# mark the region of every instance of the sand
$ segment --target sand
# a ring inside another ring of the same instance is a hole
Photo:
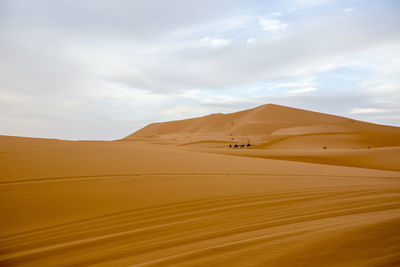
[[[273,105],[268,105],[255,109],[229,114],[218,114],[180,122],[154,124],[122,140],[110,142],[67,141],[4,136],[0,136],[0,266],[195,266],[361,266],[391,266],[400,264],[400,161],[399,128],[372,124],[334,116]],[[257,147],[230,150],[227,145],[233,142],[247,142],[249,138]],[[330,143],[326,150],[321,147],[321,141]],[[293,120],[294,113],[301,119]],[[247,127],[248,133],[239,132]]]

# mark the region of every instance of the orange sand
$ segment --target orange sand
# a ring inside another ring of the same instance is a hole
[[[0,136],[0,266],[69,266],[73,265],[124,266],[312,266],[340,265],[351,266],[368,265],[375,266],[398,265],[400,261],[400,161],[399,128],[372,124],[329,115],[267,104],[255,109],[229,114],[218,114],[195,119],[151,125],[121,141],[107,142],[82,142]],[[229,143],[243,143],[249,140],[257,147],[242,149],[227,149]]]

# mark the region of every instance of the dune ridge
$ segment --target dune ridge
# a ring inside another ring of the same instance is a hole
[[[158,135],[165,135],[175,133],[217,133],[231,135],[263,135],[267,134],[280,135],[288,134],[289,130],[293,134],[298,134],[305,131],[309,133],[324,132],[340,132],[347,131],[352,132],[359,131],[374,131],[394,133],[400,133],[400,129],[396,127],[380,125],[355,120],[337,116],[299,109],[272,104],[267,104],[255,108],[238,112],[227,114],[213,114],[202,117],[190,119],[160,123],[153,123],[143,128],[124,138],[123,140],[129,140],[138,137],[146,137]]]

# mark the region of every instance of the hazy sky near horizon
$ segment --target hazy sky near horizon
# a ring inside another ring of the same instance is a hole
[[[0,134],[67,139],[94,139],[109,140],[121,138],[152,122],[181,119],[221,112],[228,113],[268,103],[272,103],[334,114],[377,123],[400,126],[400,0],[315,0],[249,1],[209,0],[196,1],[184,0],[0,0]]]

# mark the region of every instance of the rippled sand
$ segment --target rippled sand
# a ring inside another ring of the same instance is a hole
[[[396,172],[224,155],[187,151],[173,147],[117,142],[74,142],[6,137],[2,137],[0,197],[1,220],[0,225],[1,242],[0,266],[51,266],[92,265],[115,266],[210,266],[218,265],[245,266],[341,265],[397,265],[400,261],[400,174]]]

